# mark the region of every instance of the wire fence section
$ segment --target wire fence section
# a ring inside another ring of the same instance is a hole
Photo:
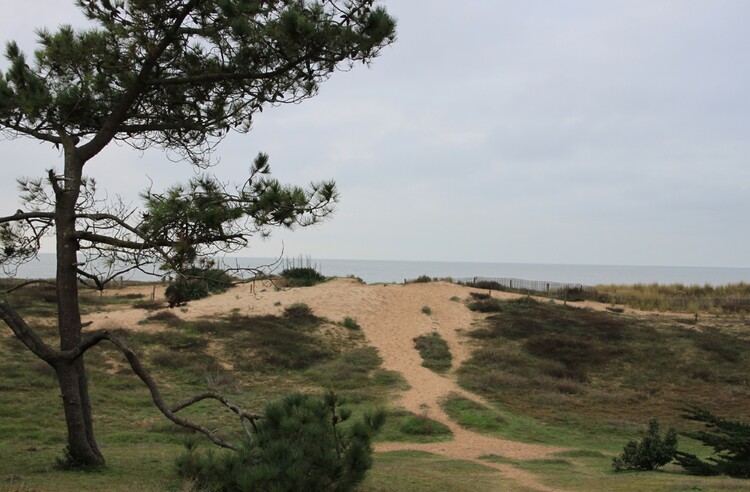
[[[466,278],[454,278],[453,281],[470,287],[492,290],[502,290],[526,293],[541,293],[551,297],[555,297],[568,300],[583,300],[590,299],[592,300],[597,298],[597,291],[594,287],[576,283],[565,283],[549,281],[541,281],[512,278],[477,277],[468,277]]]
[[[480,289],[502,291],[545,296],[551,298],[569,301],[591,300],[614,305],[625,305],[635,308],[650,311],[696,312],[703,311],[730,313],[750,313],[750,296],[744,293],[719,295],[687,293],[678,291],[660,294],[643,294],[605,290],[599,290],[595,287],[578,283],[565,283],[561,282],[529,280],[514,278],[482,277],[473,277],[433,279],[425,275],[413,280],[405,280],[405,283],[418,282],[428,282],[434,280],[446,280],[459,284]]]

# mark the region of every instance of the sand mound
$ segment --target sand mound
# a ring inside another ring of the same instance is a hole
[[[454,298],[465,299],[472,289],[444,282],[409,284],[365,285],[351,279],[336,279],[313,287],[278,290],[271,285],[249,284],[236,287],[222,294],[192,302],[177,314],[185,320],[226,315],[232,311],[244,315],[281,314],[284,306],[299,302],[309,305],[316,315],[340,322],[345,317],[354,318],[360,325],[369,343],[380,351],[384,368],[400,372],[410,385],[410,389],[401,393],[394,404],[412,412],[425,415],[446,424],[453,433],[454,439],[447,442],[422,444],[406,443],[383,443],[376,446],[376,451],[420,450],[458,459],[474,461],[496,468],[523,485],[536,490],[552,490],[534,480],[533,475],[508,465],[478,460],[480,456],[493,454],[516,460],[541,459],[563,449],[549,446],[535,445],[494,438],[469,431],[457,425],[441,409],[439,402],[453,392],[478,402],[483,399],[457,386],[452,370],[441,376],[421,366],[422,360],[413,345],[413,338],[436,330],[446,340],[453,355],[453,368],[458,367],[470,354],[470,348],[461,333],[481,318]],[[129,309],[97,313],[86,318],[94,322],[91,329],[124,327],[136,330],[159,329],[157,324],[137,325],[146,316],[142,310]],[[494,293],[496,297],[518,297],[511,294]],[[424,306],[431,308],[429,316],[421,311]]]

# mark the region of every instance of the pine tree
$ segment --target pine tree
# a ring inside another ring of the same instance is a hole
[[[695,455],[682,452],[677,452],[676,459],[689,473],[699,475],[717,475],[724,474],[732,477],[743,478],[750,478],[750,424],[717,416],[706,410],[694,407],[682,409],[687,413],[681,415],[686,419],[703,423],[706,430],[681,433],[686,436],[699,441],[713,449],[715,456],[702,460]]]
[[[9,42],[5,53],[11,66],[0,80],[0,130],[6,137],[29,137],[62,150],[61,170],[49,170],[42,180],[21,180],[22,197],[28,209],[0,218],[0,263],[23,262],[35,256],[43,235],[55,235],[59,349],[44,342],[5,301],[0,301],[0,316],[29,350],[54,368],[60,385],[68,435],[68,455],[75,464],[94,465],[105,462],[96,442],[83,354],[104,339],[120,348],[154,395],[154,402],[169,419],[202,431],[218,444],[230,447],[214,433],[181,419],[162,401],[153,380],[147,376],[132,350],[103,330],[84,333],[78,301],[79,279],[101,287],[119,273],[103,275],[91,270],[95,258],[136,260],[135,269],[158,256],[177,263],[205,246],[240,247],[252,232],[266,233],[270,227],[310,223],[328,214],[336,195],[332,184],[318,184],[308,190],[286,188],[262,176],[268,172],[260,156],[247,182],[218,205],[191,215],[188,204],[223,194],[215,180],[197,181],[162,194],[146,193],[150,217],[118,204],[99,209],[95,181],[84,177],[84,167],[107,146],[118,141],[139,149],[157,146],[202,168],[211,163],[211,151],[230,130],[249,132],[253,117],[267,107],[301,101],[315,95],[319,85],[336,70],[371,61],[395,36],[395,20],[371,0],[76,0],[77,5],[95,27],[79,30],[67,26],[38,32],[40,46],[31,64],[15,43]],[[250,230],[241,228],[244,217],[250,222]]]

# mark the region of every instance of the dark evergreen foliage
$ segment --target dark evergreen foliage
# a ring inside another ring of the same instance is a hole
[[[671,427],[665,434],[663,438],[660,433],[658,420],[652,419],[649,423],[647,432],[640,442],[631,441],[626,444],[621,455],[613,459],[612,466],[614,470],[619,472],[628,470],[643,471],[652,471],[672,461],[675,455],[677,442],[676,431]]]
[[[280,402],[272,403],[267,406],[262,420],[258,421],[256,430],[239,451],[222,454],[210,452],[202,453],[190,446],[185,454],[179,457],[176,464],[181,476],[195,480],[199,486],[222,491],[240,491],[263,490],[286,491],[350,490],[362,481],[372,464],[371,438],[385,423],[385,413],[381,411],[367,414],[361,419],[349,421],[350,413],[340,407],[336,395],[331,392],[321,398],[300,394],[291,394]]]
[[[680,433],[686,436],[699,441],[713,449],[715,456],[703,460],[692,454],[677,452],[676,461],[690,473],[698,475],[718,475],[722,474],[738,478],[750,478],[750,424],[717,416],[706,410],[694,407],[684,409],[683,418],[703,423],[706,430]]]

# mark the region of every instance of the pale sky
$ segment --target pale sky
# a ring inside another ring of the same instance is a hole
[[[335,179],[343,196],[334,217],[314,228],[273,235],[269,241],[255,241],[246,256],[276,256],[284,243],[287,255],[317,258],[587,264],[750,267],[750,28],[750,2],[743,0],[528,0],[500,1],[395,0],[382,2],[398,20],[398,40],[368,67],[358,66],[352,72],[334,74],[318,96],[299,105],[271,108],[258,115],[251,133],[231,136],[218,146],[215,173],[226,181],[242,182],[252,159],[259,151],[270,153],[273,174],[285,182],[304,184],[312,180]],[[171,163],[158,148],[142,155],[126,146],[112,147],[87,165],[87,170],[110,194],[134,199],[151,181],[160,188],[192,176],[188,163]],[[30,56],[36,27],[81,22],[72,0],[28,0],[7,2],[0,23],[0,40],[16,39]],[[61,167],[59,152],[50,146],[22,139],[0,142],[4,178],[0,183],[0,215],[10,214],[18,208],[15,176],[40,176],[51,166]]]

